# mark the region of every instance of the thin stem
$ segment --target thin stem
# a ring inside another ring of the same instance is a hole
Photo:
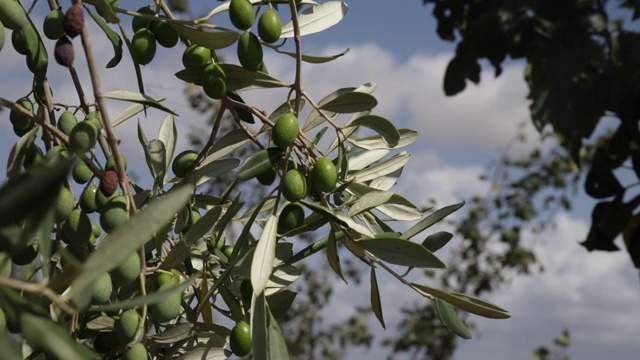
[[[96,101],[98,105],[107,139],[108,144],[115,161],[120,186],[124,195],[128,200],[129,211],[132,215],[136,210],[135,202],[129,188],[129,182],[120,153],[118,144],[118,140],[114,132],[107,109],[106,103],[102,95],[100,78],[90,36],[87,25],[83,27],[81,39],[84,49],[92,83],[94,95]]]
[[[64,311],[72,315],[77,311],[63,301],[61,296],[45,285],[28,282],[21,281],[13,278],[7,277],[0,277],[0,286],[4,286],[26,292],[40,295],[44,296],[54,303],[58,306]]]
[[[302,95],[302,83],[301,74],[302,60],[301,39],[298,19],[297,16],[297,5],[295,0],[289,0],[289,3],[294,31],[294,41],[296,49],[296,70],[294,87],[296,92],[295,103],[295,114],[297,115],[300,108],[300,103]]]

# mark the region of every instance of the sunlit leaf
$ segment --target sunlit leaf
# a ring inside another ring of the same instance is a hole
[[[177,142],[178,134],[177,128],[175,124],[175,120],[174,116],[170,114],[163,121],[160,128],[158,138],[164,144],[165,148],[165,180],[167,177],[169,167],[170,168]]]
[[[323,31],[339,23],[344,17],[348,10],[347,4],[339,1],[329,1],[313,6],[298,14],[298,21],[300,36],[307,35]],[[294,31],[293,22],[288,23],[283,25],[281,38],[287,38],[295,36]]]
[[[349,127],[356,126],[360,126],[369,128],[373,130],[378,133],[389,147],[392,148],[397,146],[400,140],[400,133],[390,121],[382,117],[375,115],[366,115],[356,119],[348,124]]]
[[[267,220],[260,238],[256,247],[251,266],[251,283],[254,289],[254,293],[259,294],[263,292],[265,288],[273,270],[275,255],[275,251],[277,223],[277,217],[271,214],[267,219]]]
[[[145,106],[141,104],[134,104],[127,108],[112,120],[112,127],[116,127],[117,126],[141,112],[145,109]]]
[[[407,129],[397,129],[400,136],[398,143],[394,146],[390,146],[387,140],[383,136],[378,134],[366,137],[358,138],[350,137],[348,141],[355,146],[367,150],[390,149],[398,149],[412,144],[416,142],[418,138],[418,133],[415,131]]]
[[[384,204],[390,200],[394,194],[390,192],[384,191],[372,191],[366,193],[359,198],[350,208],[347,215],[350,216],[354,216],[359,214],[364,211],[366,211]]]

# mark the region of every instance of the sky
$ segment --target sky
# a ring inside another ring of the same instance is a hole
[[[420,140],[408,148],[412,157],[394,190],[421,206],[435,198],[441,206],[456,203],[488,189],[477,178],[499,154],[499,150],[515,135],[518,124],[529,120],[522,63],[509,63],[501,77],[494,79],[492,69],[485,67],[480,85],[471,85],[461,94],[452,98],[445,97],[442,88],[444,70],[456,47],[437,38],[430,8],[423,6],[421,0],[407,0],[399,2],[354,0],[348,3],[350,9],[343,21],[327,31],[303,38],[303,51],[314,55],[339,53],[349,48],[349,53],[328,65],[303,65],[304,88],[317,100],[339,87],[354,86],[373,81],[379,83],[375,95],[380,103],[374,112],[392,120],[397,127],[407,127],[419,131]],[[535,347],[547,344],[566,327],[571,331],[572,341],[568,354],[574,359],[633,359],[640,351],[637,335],[640,331],[639,317],[640,285],[638,275],[626,253],[587,253],[578,243],[587,235],[590,200],[579,198],[584,207],[573,212],[557,214],[553,220],[557,226],[535,236],[526,234],[527,241],[535,244],[534,251],[545,267],[544,273],[517,277],[487,298],[510,311],[513,317],[507,320],[488,320],[471,316],[478,325],[472,340],[462,341],[454,359],[528,359]],[[202,116],[190,110],[184,96],[184,84],[172,74],[181,69],[180,52],[159,48],[156,59],[142,70],[149,96],[167,98],[165,104],[182,115],[175,120],[182,135],[205,121]],[[29,77],[22,58],[7,44],[0,54],[1,98],[17,99],[29,92],[25,79]],[[398,317],[398,299],[406,299],[407,303],[425,301],[382,273],[379,277],[383,305],[388,326],[385,333],[374,320],[370,325],[379,336],[391,335]],[[336,319],[369,302],[368,287],[339,284],[331,313]],[[126,54],[118,68],[101,71],[104,91],[120,89],[136,90],[133,69]],[[143,154],[136,136],[136,118],[116,128],[131,168],[145,168]],[[51,60],[49,75],[56,99],[62,103],[78,104],[67,72]],[[249,91],[242,94],[245,99],[270,112],[282,102],[286,94],[278,91]],[[264,59],[272,75],[289,81],[293,79],[294,62],[267,51]],[[1,112],[0,128],[0,167],[5,168],[7,154],[15,140],[8,121],[8,112]],[[151,109],[148,116],[138,118],[150,140],[154,137],[165,114]],[[104,66],[112,56],[112,49],[100,32],[93,31],[100,66]],[[76,65],[81,79],[88,79],[81,48],[76,38]],[[369,352],[355,351],[349,354],[350,359],[377,359],[382,354],[376,349]],[[197,16],[206,13],[211,2],[192,1],[192,13]],[[108,102],[112,118],[126,107],[124,103]],[[183,137],[178,140],[178,151],[188,148],[188,141]],[[529,125],[524,129],[529,138],[535,139],[535,130]],[[512,151],[523,154],[532,144],[524,144]],[[233,48],[221,52],[235,62]],[[144,4],[140,1],[130,1],[132,9]],[[224,16],[217,16],[221,25],[229,22]],[[90,84],[82,84],[91,99]],[[46,41],[51,55],[54,42]],[[42,18],[39,3],[35,13]]]

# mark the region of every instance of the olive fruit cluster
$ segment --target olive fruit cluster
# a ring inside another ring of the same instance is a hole
[[[147,17],[135,16],[132,20],[132,28],[134,35],[131,41],[131,50],[132,56],[140,65],[145,65],[151,62],[155,56],[157,48],[156,43],[164,47],[169,48],[173,47],[179,42],[179,35],[175,29],[171,27],[166,20],[151,20]],[[138,9],[138,13],[150,16],[157,17],[155,12],[149,5]]]
[[[48,60],[46,48],[40,38],[38,32],[29,19],[24,9],[19,1],[4,1],[0,7],[0,47],[2,50],[5,40],[4,28],[12,29],[12,44],[15,50],[26,57],[26,63],[28,68],[34,75],[43,76],[46,72],[48,64]]]
[[[74,38],[81,33],[85,23],[84,16],[84,12],[81,3],[76,3],[69,8],[63,15],[60,9],[55,9],[50,12],[45,19],[43,26],[44,33],[46,37],[52,40],[57,40],[54,51],[54,56],[58,64],[67,67],[71,67],[74,61],[75,55],[73,44],[70,39]]]
[[[183,66],[187,69],[202,73],[201,79],[198,84],[202,86],[206,95],[213,99],[219,99],[227,94],[227,78],[224,69],[218,64],[212,61],[213,53],[211,49],[194,43],[187,47],[183,53],[182,58]]]
[[[254,23],[256,18],[256,14],[254,8],[249,0],[231,0],[229,7],[229,16],[230,20],[235,27],[245,32],[239,38],[237,46],[237,56],[240,63],[245,69],[252,71],[259,71],[263,66],[263,55],[262,46],[258,37],[250,30]],[[280,18],[276,11],[269,9],[262,14],[258,22],[258,33],[263,42],[270,43],[274,43],[279,39],[282,32],[282,26]]]

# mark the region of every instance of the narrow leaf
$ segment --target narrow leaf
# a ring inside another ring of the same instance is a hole
[[[21,336],[32,344],[48,353],[55,355],[59,359],[77,360],[97,359],[90,350],[77,342],[70,336],[64,328],[50,319],[27,312],[20,313],[20,322]]]
[[[378,134],[371,136],[359,138],[350,137],[349,140],[354,146],[367,150],[390,149],[398,149],[412,144],[416,142],[418,138],[418,133],[415,131],[407,129],[398,129],[398,133],[400,134],[400,139],[398,143],[394,146],[389,146],[388,141]]]
[[[375,97],[369,94],[361,92],[354,92],[356,91],[343,94],[321,106],[321,109],[337,113],[353,113],[371,110],[377,105],[377,101]]]
[[[301,56],[303,62],[315,64],[319,64],[329,62],[341,57],[348,53],[351,50],[348,48],[340,53],[335,55],[325,56],[315,56],[303,54]],[[297,60],[297,54],[294,52],[288,52],[279,50],[279,47],[272,47],[277,52],[282,54],[287,55]]]
[[[277,217],[271,214],[267,219],[267,220],[260,238],[256,247],[251,267],[251,283],[254,289],[254,293],[259,294],[263,292],[270,277],[272,272],[275,258],[275,253],[277,222]]]
[[[222,213],[222,206],[214,206],[205,213],[196,223],[192,225],[182,239],[187,245],[193,245],[196,241],[202,237],[213,228]]]
[[[423,241],[422,245],[430,251],[435,252],[447,244],[452,238],[453,234],[447,232],[441,231],[430,235]]]
[[[346,279],[345,279],[341,269],[340,261],[339,256],[337,249],[337,240],[334,232],[332,230],[329,234],[327,244],[327,248],[326,252],[327,260],[331,268],[345,283],[347,283]]]
[[[227,47],[235,43],[239,39],[240,35],[237,31],[225,30],[207,31],[200,29],[196,29],[168,20],[165,21],[180,34],[194,43],[213,50]]]
[[[421,245],[403,239],[386,236],[382,237],[369,239],[364,239],[358,242],[367,250],[377,257],[384,261],[394,264],[404,266],[411,266],[421,268],[446,268],[445,264],[427,249]]]
[[[388,146],[392,148],[398,145],[400,138],[400,134],[393,124],[388,120],[382,117],[375,115],[366,115],[358,118],[353,121],[347,125],[347,127],[358,126],[366,127],[378,133],[382,138]]]
[[[392,198],[394,194],[390,192],[384,191],[371,191],[361,196],[350,208],[348,212],[347,216],[355,216],[363,212],[379,206],[386,203]]]
[[[114,57],[110,60],[106,66],[108,68],[112,68],[118,65],[122,59],[123,49],[123,45],[122,40],[119,35],[108,26],[104,21],[101,16],[95,13],[89,8],[85,6],[85,8],[89,13],[92,18],[98,25],[105,34],[111,43],[114,51]],[[109,6],[104,6],[109,8],[106,12],[111,13],[106,17],[110,20],[114,20],[108,17],[113,13]]]
[[[254,358],[257,360],[267,360],[268,356],[269,346],[267,332],[267,314],[265,295],[264,293],[258,293],[254,292],[251,309],[251,327],[253,347],[252,349]]]
[[[196,186],[199,186],[213,179],[222,174],[232,170],[238,166],[240,162],[238,159],[230,158],[232,159],[224,159],[218,160],[211,162],[204,166],[197,169],[195,174],[196,182]]]
[[[145,106],[140,104],[134,104],[127,108],[121,113],[112,120],[112,126],[115,127],[119,125],[125,121],[131,118],[141,112],[145,109]]]
[[[465,339],[470,339],[472,338],[471,334],[469,330],[460,319],[452,305],[436,297],[435,300],[436,310],[442,324],[446,326],[449,330]]]
[[[504,310],[502,309],[499,310],[491,306],[487,306],[483,304],[475,303],[461,296],[448,293],[444,291],[423,285],[412,283],[411,286],[415,289],[424,294],[427,294],[445,301],[463,310],[483,317],[495,319],[504,319],[512,317]]]
[[[456,204],[447,206],[442,208],[435,211],[419,222],[414,225],[404,233],[401,237],[403,239],[409,239],[416,235],[425,230],[434,224],[442,220],[447,216],[461,208],[465,204],[463,202]]]
[[[192,186],[184,185],[170,191],[165,195],[150,204],[131,217],[128,222],[119,226],[105,239],[101,242],[101,246],[86,260],[79,275],[72,283],[70,294],[81,308],[89,302],[91,284],[103,273],[111,270],[118,266],[131,253],[143,245],[175,217],[176,213],[186,205],[193,190]]]
[[[269,318],[268,323],[267,335],[269,347],[269,359],[288,360],[289,356],[286,342],[281,329],[277,321],[275,316],[271,312],[270,306],[267,306]]]
[[[371,267],[370,274],[370,280],[371,294],[370,294],[372,309],[376,317],[379,321],[381,323],[382,327],[386,329],[384,320],[379,291],[375,269],[372,265]]]
[[[143,94],[125,90],[116,90],[101,94],[106,98],[137,103],[156,108],[163,111],[177,116],[177,114],[159,103],[163,100],[157,100]]]
[[[240,66],[232,64],[220,64],[226,75],[227,91],[235,91],[244,89],[265,88],[287,87],[288,85],[273,77],[263,72],[256,72],[247,70]]]
[[[160,127],[158,138],[164,144],[165,148],[165,180],[167,177],[169,167],[170,168],[177,142],[178,134],[177,128],[175,124],[175,118],[173,115],[169,114],[163,121]]]
[[[248,180],[268,170],[278,161],[282,158],[283,152],[280,148],[269,148],[260,150],[247,157],[243,163],[239,167],[237,176],[239,180]]]

